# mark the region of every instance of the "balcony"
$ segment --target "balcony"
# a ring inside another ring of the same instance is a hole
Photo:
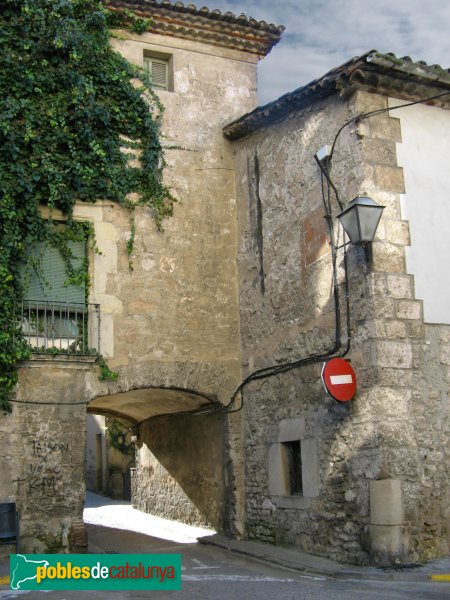
[[[34,353],[86,355],[92,355],[100,352],[100,305],[69,302],[23,300],[20,318],[20,326],[24,338]]]

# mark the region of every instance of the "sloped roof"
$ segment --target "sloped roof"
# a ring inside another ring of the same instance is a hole
[[[410,57],[397,58],[394,54],[382,54],[374,49],[362,55],[354,58],[310,83],[280,97],[280,98],[241,117],[224,128],[224,134],[230,139],[237,139],[261,127],[281,120],[289,113],[319,99],[335,93],[349,93],[356,88],[413,101],[427,98],[450,90],[450,69],[444,69],[438,65],[429,65],[423,61],[413,62]],[[450,101],[450,92],[448,96],[429,102],[438,105],[448,105]]]
[[[178,1],[173,3],[168,0],[104,0],[105,5],[111,10],[127,9],[142,17],[151,19],[152,23],[149,30],[151,32],[198,41],[243,51],[261,56],[267,55],[271,49],[280,39],[285,27],[258,21],[243,14],[237,16],[230,12],[223,13],[219,10],[211,10],[206,7],[198,8],[193,4],[186,4]]]

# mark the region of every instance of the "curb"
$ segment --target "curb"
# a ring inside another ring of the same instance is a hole
[[[299,552],[299,556],[296,560],[295,551],[275,546],[271,546],[256,542],[245,542],[226,538],[220,535],[198,538],[200,544],[215,546],[240,555],[250,557],[266,563],[297,571],[310,576],[318,576],[342,580],[358,580],[418,582],[450,582],[450,575],[442,574],[433,574],[429,572],[402,572],[395,569],[384,571],[375,567],[355,567],[336,564],[336,567],[320,565],[320,562],[333,562],[329,560]],[[307,559],[308,565],[301,561],[301,556]],[[292,551],[292,558],[285,555]],[[418,565],[417,570],[422,566]]]

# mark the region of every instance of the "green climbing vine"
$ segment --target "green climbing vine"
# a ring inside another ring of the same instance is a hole
[[[150,23],[128,11],[109,12],[99,0],[0,0],[0,407],[10,410],[9,398],[17,381],[17,364],[29,356],[29,349],[22,336],[17,311],[24,294],[23,264],[33,265],[33,246],[39,242],[58,248],[65,262],[70,283],[87,283],[87,264],[73,268],[69,242],[94,233],[72,219],[75,202],[94,202],[98,199],[113,200],[131,211],[131,235],[127,250],[131,255],[134,237],[133,209],[138,205],[150,208],[159,229],[165,218],[172,214],[174,199],[163,183],[162,175],[165,164],[160,138],[162,107],[151,90],[148,78],[141,69],[130,64],[110,46],[110,27],[127,27],[136,32],[145,31]],[[58,229],[52,219],[55,209],[63,213],[66,227]],[[123,150],[126,146],[139,151],[140,165],[136,165]],[[42,206],[48,207],[47,216],[43,217]]]
[[[100,374],[99,379],[100,381],[111,380],[117,380],[118,376],[117,372],[110,369],[106,361],[102,355],[99,355],[98,360],[98,364],[100,368]]]
[[[110,445],[122,453],[133,455],[134,453],[134,444],[131,440],[131,435],[127,425],[116,419],[107,419],[107,432],[109,439]]]

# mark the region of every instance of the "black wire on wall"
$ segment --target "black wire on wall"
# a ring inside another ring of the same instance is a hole
[[[330,235],[330,243],[332,252],[333,290],[335,310],[335,344],[328,352],[317,354],[280,365],[273,365],[253,372],[242,381],[233,394],[228,404],[198,414],[211,414],[218,411],[223,410],[229,413],[238,412],[243,408],[242,393],[240,406],[236,409],[231,409],[238,395],[248,383],[256,380],[281,374],[290,370],[337,356],[343,357],[349,352],[351,341],[351,322],[349,294],[348,259],[346,244],[343,248],[343,262],[346,315],[346,326],[347,342],[344,350],[339,352],[342,348],[339,287],[337,279],[337,246],[335,239],[332,221],[331,190],[333,190],[335,199],[341,210],[343,210],[343,204],[340,199],[339,193],[330,176],[329,169],[337,141],[343,130],[348,126],[370,117],[394,110],[428,102],[444,96],[450,95],[448,91],[427,98],[395,106],[371,111],[357,115],[342,125],[337,132],[332,143],[330,155],[323,163],[315,156],[314,157],[321,171],[321,187],[326,219],[328,224]],[[327,180],[327,194],[324,193],[323,178]]]

